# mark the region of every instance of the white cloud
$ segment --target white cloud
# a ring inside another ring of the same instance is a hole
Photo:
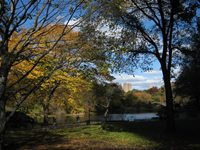
[[[65,21],[64,24],[67,24],[70,27],[76,26],[76,27],[73,28],[73,31],[77,32],[80,31],[80,30],[77,24],[81,21],[80,18],[79,19],[75,19],[75,18],[70,20],[71,20],[68,22],[68,20]],[[67,23],[68,23],[68,24]],[[77,25],[77,26],[76,25]]]
[[[73,25],[74,25],[80,21],[80,19],[71,19],[69,22],[69,24],[67,19],[64,23],[65,24],[67,24],[68,22],[68,25],[72,26]]]
[[[138,75],[135,75],[135,77],[131,75],[124,75],[120,76],[115,76],[116,79],[112,81],[114,82],[117,82],[121,84],[123,86],[124,83],[131,83],[132,85],[132,89],[136,89],[141,90],[147,89],[151,86],[155,86],[159,88],[164,85],[162,78],[162,76],[152,76],[146,77]]]
[[[153,75],[162,75],[162,71],[158,71],[152,70],[150,71],[144,72],[144,74]]]

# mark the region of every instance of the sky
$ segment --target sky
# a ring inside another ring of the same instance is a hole
[[[131,83],[132,85],[132,89],[142,90],[146,90],[150,88],[151,87],[156,86],[157,88],[161,88],[159,87],[164,86],[163,75],[161,70],[160,63],[156,60],[153,64],[153,70],[149,71],[150,72],[145,72],[140,69],[138,69],[134,71],[134,75],[122,74],[112,74],[116,79],[111,82],[117,82],[121,84],[123,88],[123,85],[125,83]],[[180,67],[181,66],[175,66],[177,67],[172,70],[175,74],[177,78],[180,72],[181,72]],[[170,81],[174,82],[175,80],[174,78]]]
[[[122,74],[111,74],[117,79],[113,80],[113,82],[117,82],[121,84],[123,86],[124,83],[131,83],[132,87],[132,89],[143,90],[149,89],[149,87],[155,86],[159,88],[164,85],[163,81],[163,77],[162,72],[160,69],[160,67],[159,62],[155,62],[153,65],[153,70],[152,70],[148,72],[143,72],[143,71],[139,69],[134,71],[134,75]]]

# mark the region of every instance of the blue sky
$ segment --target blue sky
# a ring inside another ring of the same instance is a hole
[[[131,83],[132,85],[132,89],[144,90],[149,88],[151,86],[155,86],[159,88],[164,85],[163,81],[162,77],[163,79],[162,71],[160,69],[160,65],[158,61],[156,61],[153,65],[153,70],[148,72],[144,72],[140,69],[134,71],[134,76],[132,75],[124,74],[118,75],[120,74],[111,74],[117,79],[113,80],[113,82],[117,82],[121,84],[123,86],[124,83]]]

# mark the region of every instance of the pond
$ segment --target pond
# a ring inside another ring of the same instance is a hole
[[[89,120],[89,115],[87,114],[75,114],[71,115],[64,115],[54,116],[56,119],[57,124],[72,124],[76,122],[76,119],[79,115],[80,121],[81,122],[85,122],[83,121]],[[91,113],[90,116],[90,120],[101,120],[105,119],[103,117],[103,115],[98,115],[94,113]],[[43,123],[43,117],[38,117],[36,118],[33,119],[38,123]],[[53,116],[50,116],[48,122],[49,120],[49,124],[53,124]]]
[[[109,114],[107,117],[107,121],[129,121],[144,120],[148,120],[154,118],[158,118],[158,114],[157,116],[156,113],[141,113],[137,114]]]
[[[140,113],[138,114],[108,114],[107,119],[107,121],[131,121],[143,119],[151,119],[155,117],[159,117],[155,114],[157,113]],[[89,115],[87,114],[82,114],[78,115],[78,114],[76,115],[67,115],[55,116],[58,125],[59,124],[72,124],[76,122],[76,120],[77,116],[81,117],[80,118],[80,122],[83,122],[89,119]],[[90,116],[90,120],[104,120],[104,119],[103,115],[99,115],[94,113],[91,113]],[[34,119],[39,123],[43,123],[43,118],[41,117],[36,118]],[[49,124],[53,124],[53,117],[49,117]]]

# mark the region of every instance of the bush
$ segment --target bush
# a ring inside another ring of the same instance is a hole
[[[15,112],[14,114],[10,119],[7,124],[7,127],[13,128],[17,128],[26,127],[24,128],[28,127],[33,126],[35,122],[34,119],[29,116],[28,117],[25,113],[19,112]],[[7,116],[12,112],[7,112],[6,115]]]

